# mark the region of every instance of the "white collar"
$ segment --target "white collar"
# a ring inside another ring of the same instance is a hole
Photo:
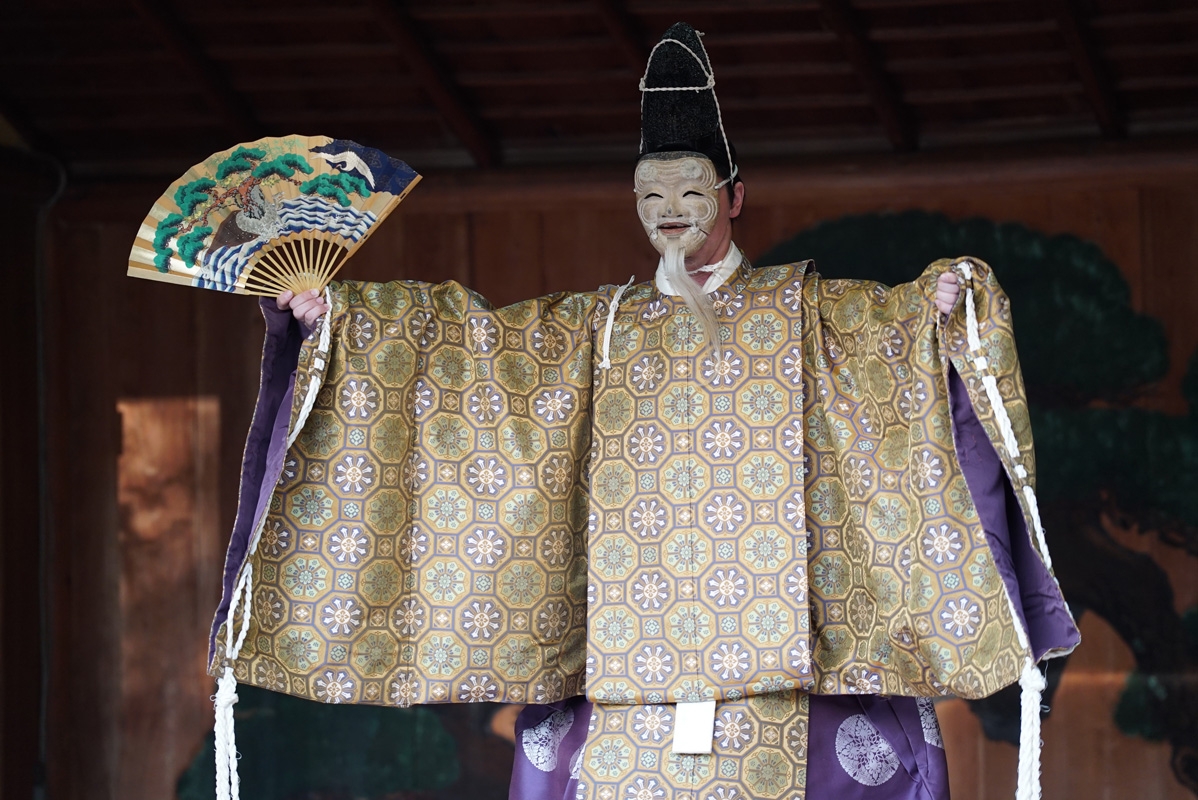
[[[702,267],[696,271],[712,273],[704,283],[702,291],[706,294],[718,289],[739,266],[742,260],[742,255],[734,243],[730,242],[728,250],[723,259],[715,264]],[[655,279],[655,283],[658,291],[665,295],[678,296],[678,292],[674,290],[664,272],[664,257],[659,262]]]

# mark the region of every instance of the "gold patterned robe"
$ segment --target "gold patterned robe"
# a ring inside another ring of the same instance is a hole
[[[870,282],[821,279],[803,263],[753,270],[745,262],[714,295],[724,336],[714,354],[684,304],[648,283],[623,291],[552,295],[498,309],[457,283],[334,284],[326,348],[314,334],[300,350],[285,457],[262,480],[278,482],[247,515],[245,556],[230,557],[229,575],[246,578],[251,605],[246,638],[232,662],[237,680],[321,701],[390,704],[492,700],[545,703],[581,693],[607,707],[714,699],[734,702],[779,692],[986,696],[1017,680],[1026,659],[1071,651],[1077,634],[1029,642],[1018,591],[1005,583],[956,458],[947,380],[952,362],[1021,502],[1022,530],[1038,532],[1029,422],[1006,298],[984,263],[969,261],[979,340],[970,347],[961,306],[942,324],[932,301],[937,277],[954,263],[941,260],[915,281],[893,288]],[[982,383],[989,375],[1003,399],[1013,438],[1004,435]],[[211,667],[217,672],[231,651],[216,647]],[[1046,604],[1068,617],[1058,591]],[[216,641],[229,634],[218,613]]]

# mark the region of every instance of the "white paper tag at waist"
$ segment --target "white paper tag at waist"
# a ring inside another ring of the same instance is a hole
[[[676,704],[676,716],[672,752],[680,754],[711,754],[714,735],[715,700],[697,702],[681,703]]]

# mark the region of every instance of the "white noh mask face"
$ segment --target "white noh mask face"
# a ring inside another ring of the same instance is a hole
[[[700,156],[685,155],[674,158],[645,158],[638,163],[635,173],[635,187],[638,215],[652,244],[663,255],[671,242],[680,246],[685,256],[690,256],[702,248],[717,221],[720,210],[719,187],[722,183],[711,160]]]

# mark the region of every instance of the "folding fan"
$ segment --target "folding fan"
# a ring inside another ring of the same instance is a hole
[[[219,152],[187,171],[166,190],[143,222],[130,254],[127,275],[244,294],[274,296],[285,290],[321,289],[421,178],[406,163],[351,141],[324,137],[289,136],[263,139]]]

